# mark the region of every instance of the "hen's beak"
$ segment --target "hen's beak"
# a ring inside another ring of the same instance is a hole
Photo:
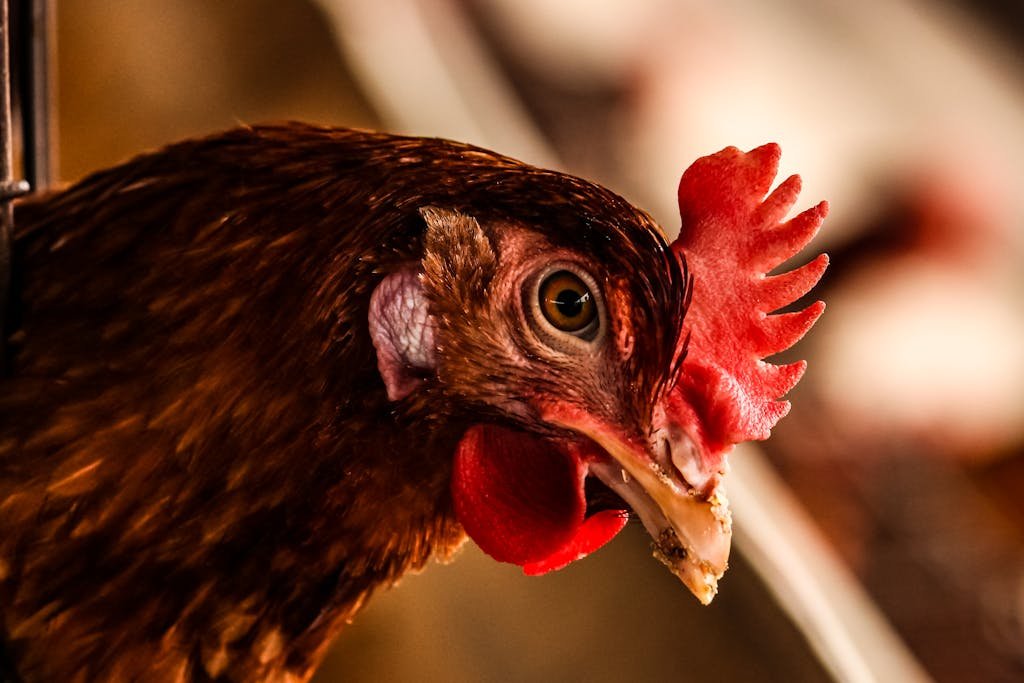
[[[633,508],[652,537],[655,556],[677,575],[703,604],[709,604],[717,592],[717,582],[727,568],[731,537],[731,519],[727,501],[717,476],[700,482],[686,480],[698,478],[695,449],[684,433],[677,431],[659,433],[647,443],[625,437],[620,431],[581,411],[554,409],[544,416],[546,421],[584,435],[600,446],[612,459],[590,462],[590,471]]]

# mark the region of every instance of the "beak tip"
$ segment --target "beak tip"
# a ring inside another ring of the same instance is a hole
[[[717,582],[712,582],[712,585],[709,585],[706,590],[699,592],[694,592],[694,594],[702,605],[706,606],[710,605],[717,593]]]
[[[703,605],[709,605],[718,593],[718,581],[724,574],[728,567],[727,558],[718,558],[718,561],[712,562],[694,556],[680,546],[673,530],[669,527],[658,541],[652,544],[653,555],[683,582],[683,583]]]

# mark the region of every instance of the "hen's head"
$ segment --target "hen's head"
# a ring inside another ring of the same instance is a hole
[[[494,558],[521,565],[527,573],[541,573],[564,566],[603,545],[623,527],[631,508],[654,538],[655,552],[703,602],[709,602],[726,567],[731,536],[729,511],[722,487],[726,452],[738,441],[764,438],[789,405],[776,400],[797,382],[804,365],[776,367],[760,360],[795,343],[823,309],[819,303],[798,314],[766,316],[811,289],[826,266],[824,256],[789,274],[766,278],[765,273],[792,255],[813,235],[825,213],[824,203],[780,226],[798,191],[798,178],[788,180],[762,202],[777,169],[778,148],[770,145],[746,154],[731,148],[696,162],[683,176],[678,193],[683,223],[679,239],[671,245],[648,216],[604,189],[567,176],[524,168],[504,168],[499,181],[481,180],[470,202],[435,197],[417,209],[425,225],[422,260],[389,273],[375,289],[370,305],[370,328],[389,398],[461,418],[470,424],[456,451],[452,479],[453,509],[470,536]]]

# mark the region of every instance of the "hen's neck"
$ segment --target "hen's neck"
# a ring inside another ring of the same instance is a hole
[[[108,429],[84,429],[66,450],[88,454],[95,467],[87,471],[76,458],[58,462],[28,447],[17,456],[22,464],[53,463],[57,474],[42,473],[0,493],[6,508],[0,520],[0,555],[6,575],[2,586],[8,642],[27,679],[70,680],[83,671],[97,679],[169,677],[184,672],[197,680],[225,676],[231,680],[275,680],[286,672],[300,680],[312,674],[330,641],[376,587],[393,583],[408,569],[422,566],[434,553],[447,554],[459,544],[463,533],[451,514],[447,490],[450,458],[457,433],[443,428],[424,429],[420,423],[397,427],[369,413],[302,430],[266,415],[258,421],[213,425],[197,438],[187,461],[170,463],[158,457],[174,445],[162,442],[178,430],[141,429],[126,412]]]

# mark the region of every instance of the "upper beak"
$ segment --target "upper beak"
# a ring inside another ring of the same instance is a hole
[[[555,410],[545,415],[546,421],[585,435],[604,449],[613,461],[591,462],[589,470],[633,508],[652,537],[655,556],[674,572],[703,604],[709,604],[717,592],[718,580],[727,568],[731,537],[731,517],[720,479],[724,472],[711,477],[700,475],[699,455],[690,439],[680,430],[657,430],[647,442],[626,437],[618,430],[583,412]]]

